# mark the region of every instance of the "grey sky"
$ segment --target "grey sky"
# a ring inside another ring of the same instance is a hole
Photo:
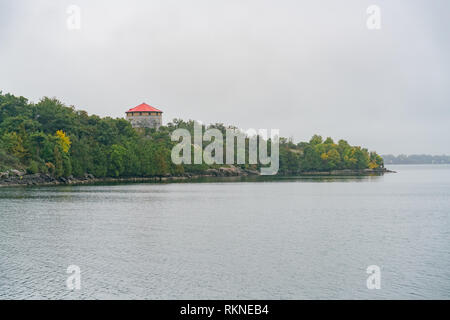
[[[217,0],[169,1],[0,0],[0,90],[27,97],[35,102],[44,96],[56,97],[65,103],[101,116],[123,117],[126,110],[144,101],[164,111],[164,123],[176,117],[236,125],[242,128],[280,128],[281,135],[304,141],[315,133],[340,138],[382,153],[450,153],[450,23],[448,18],[450,1],[366,1],[362,0],[326,1],[273,1]],[[67,8],[71,3],[81,7],[82,28],[78,31],[69,31],[66,26]],[[381,30],[368,30],[366,9],[371,3],[381,7]]]

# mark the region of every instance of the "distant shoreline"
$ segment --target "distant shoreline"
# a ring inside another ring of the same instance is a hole
[[[68,177],[55,178],[47,174],[26,174],[13,176],[0,180],[0,187],[16,187],[41,186],[64,185],[93,185],[101,183],[137,183],[148,182],[152,183],[167,182],[192,181],[203,178],[228,178],[232,177],[261,176],[253,171],[248,172],[244,171],[228,171],[214,170],[204,174],[186,174],[175,176],[170,175],[153,177],[131,177],[115,178],[111,177],[97,178],[89,174],[82,178]],[[371,169],[353,170],[349,169],[329,171],[319,171],[303,172],[295,174],[280,174],[270,177],[289,177],[338,176],[342,177],[369,176],[379,176],[385,173],[394,173],[396,172],[384,168],[382,169]]]
[[[401,165],[411,166],[416,165],[450,165],[450,163],[388,163],[389,166],[394,165],[392,166]]]
[[[385,165],[396,165],[409,164],[413,165],[426,164],[450,164],[450,156],[446,155],[436,155],[418,154],[406,155],[402,154],[397,156],[391,155],[382,155],[383,160]]]

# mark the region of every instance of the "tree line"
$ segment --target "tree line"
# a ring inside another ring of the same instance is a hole
[[[397,156],[391,155],[384,155],[383,158],[386,164],[450,164],[450,156],[446,155],[429,155],[423,154],[409,155],[401,154]]]
[[[135,177],[177,175],[188,173],[198,174],[222,165],[190,164],[174,165],[171,160],[171,151],[176,142],[171,141],[171,132],[179,128],[187,129],[193,134],[195,121],[176,119],[159,129],[134,130],[128,121],[120,118],[100,117],[65,105],[56,99],[45,97],[37,103],[31,103],[26,98],[0,92],[0,172],[12,168],[25,170],[29,173],[47,173],[56,177],[83,176],[88,173],[98,177]],[[323,139],[320,135],[314,135],[309,142],[294,143],[292,139],[280,138],[280,165],[279,174],[295,174],[311,171],[325,171],[345,169],[383,168],[383,159],[377,154],[359,146],[351,146],[345,140],[340,140],[336,143],[330,138]],[[217,128],[225,134],[227,127],[221,123],[202,128]],[[241,164],[242,168],[258,170],[260,165]]]

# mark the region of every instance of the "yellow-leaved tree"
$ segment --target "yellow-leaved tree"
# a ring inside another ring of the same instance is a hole
[[[70,149],[71,143],[70,139],[62,130],[58,130],[56,133],[56,137],[58,138],[58,143],[61,147],[64,153],[68,153]]]

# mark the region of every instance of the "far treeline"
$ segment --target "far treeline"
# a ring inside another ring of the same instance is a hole
[[[406,155],[402,154],[397,156],[391,155],[384,155],[383,158],[386,164],[450,164],[450,156],[446,155],[428,155],[424,154],[418,155]]]
[[[179,142],[171,142],[171,132],[178,128],[188,129],[193,136],[195,122],[176,119],[156,131],[152,129],[138,132],[124,119],[103,118],[66,106],[58,100],[45,97],[37,103],[30,103],[26,98],[0,92],[0,172],[11,169],[26,170],[29,174],[38,173],[47,173],[57,177],[81,177],[88,173],[98,177],[137,177],[179,175],[186,173],[200,174],[208,169],[221,167],[225,165],[190,164],[174,165],[171,160],[171,148]],[[376,153],[357,146],[352,146],[342,139],[337,142],[330,138],[323,139],[320,135],[314,135],[309,142],[293,143],[290,139],[280,138],[280,168],[278,174],[297,174],[302,172],[376,168],[384,168],[383,159]],[[206,128],[217,128],[225,135],[226,127],[222,124],[214,124]],[[259,170],[259,165],[238,165],[244,169]]]

